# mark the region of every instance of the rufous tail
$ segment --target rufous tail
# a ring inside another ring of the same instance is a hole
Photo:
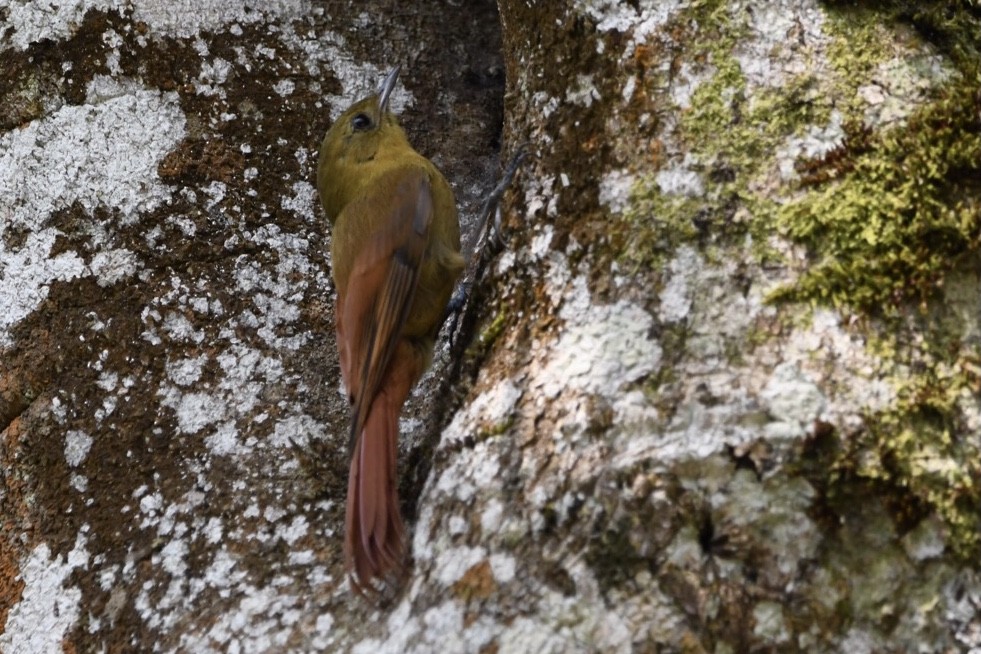
[[[397,456],[398,418],[401,402],[395,403],[386,391],[382,391],[374,398],[361,433],[357,436],[351,460],[346,511],[345,559],[353,586],[360,592],[378,590],[372,582],[378,580],[383,582],[403,575],[405,570],[404,525],[401,516],[397,490]]]

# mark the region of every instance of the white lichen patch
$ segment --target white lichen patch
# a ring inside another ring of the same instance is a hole
[[[86,477],[73,473],[69,476],[69,483],[71,487],[80,493],[85,493],[88,488],[88,481]]]
[[[728,350],[744,346],[755,321],[775,313],[763,303],[766,281],[743,293],[731,287],[731,261],[720,267],[706,264],[693,249],[682,247],[668,266],[669,275],[661,296],[660,320],[686,326],[690,362],[682,364],[683,398],[665,432],[642,434],[630,441],[620,460],[625,465],[649,456],[664,460],[691,455],[700,457],[759,438],[800,438],[810,433],[816,418],[857,428],[864,412],[885,409],[895,397],[895,390],[883,375],[883,364],[869,354],[863,339],[842,329],[835,311],[816,310],[811,321],[783,338],[753,349],[748,358],[737,365],[728,364]],[[849,380],[862,379],[861,385]]]
[[[523,392],[512,380],[505,379],[479,395],[463,410],[456,413],[452,421],[442,432],[441,447],[468,437],[478,437],[481,431],[490,432],[496,431],[510,419],[517,403]]]
[[[574,85],[569,88],[566,93],[566,102],[579,105],[587,108],[591,106],[593,102],[601,98],[599,92],[595,87],[592,75],[587,75],[580,74],[577,78]]]
[[[934,516],[921,521],[918,526],[902,537],[902,545],[907,555],[911,560],[919,562],[940,557],[945,549],[945,538],[943,526]]]
[[[566,322],[557,340],[542,353],[543,367],[534,373],[528,384],[529,388],[538,390],[547,398],[555,398],[566,392],[603,395],[615,404],[623,387],[656,370],[661,358],[660,346],[649,336],[654,320],[646,311],[628,302],[623,301],[609,305],[591,303],[585,279],[577,276],[565,291],[565,300],[557,315]]]
[[[698,274],[698,270],[702,263],[701,259],[693,248],[683,245],[668,265],[668,278],[660,295],[659,317],[662,322],[669,323],[679,322],[687,318],[691,309],[693,299],[692,295],[695,282],[694,277]]]
[[[486,534],[498,534],[504,515],[504,506],[499,500],[491,499],[487,503],[480,517],[480,524],[482,531]]]
[[[226,93],[222,85],[227,81],[229,75],[232,71],[232,66],[229,62],[219,57],[203,62],[197,79],[193,83],[197,94],[209,97],[218,97],[223,99],[226,97]]]
[[[672,100],[680,110],[686,110],[690,108],[692,95],[701,84],[710,78],[715,71],[712,67],[700,66],[696,67],[689,62],[685,61],[679,65],[677,70],[670,80],[669,93]]]
[[[305,16],[310,10],[310,3],[305,0],[272,0],[257,4],[244,0],[182,0],[171,2],[158,0],[150,2],[142,2],[133,6],[133,20],[146,22],[154,33],[164,36],[183,38],[194,36],[202,32],[218,31],[228,25],[248,25],[279,20],[285,22]]]
[[[691,197],[701,197],[704,193],[704,187],[700,175],[695,171],[683,166],[669,166],[661,169],[655,176],[655,182],[664,195],[675,195]]]
[[[7,198],[10,224],[39,229],[50,214],[78,202],[88,213],[100,208],[118,211],[123,222],[132,222],[142,213],[153,209],[170,196],[170,189],[161,183],[156,172],[158,163],[185,134],[185,120],[175,93],[162,93],[152,90],[140,90],[92,105],[65,106],[45,118],[30,123],[27,127],[0,135],[0,196]]]
[[[287,650],[287,642],[293,632],[298,613],[302,611],[302,600],[298,597],[281,593],[272,587],[257,587],[244,583],[229,600],[229,607],[219,615],[212,627],[205,633],[182,633],[179,639],[179,651],[189,651],[205,653],[232,652],[267,652]]]
[[[709,264],[693,248],[682,246],[668,265],[668,277],[661,295],[660,320],[685,334],[685,356],[672,373],[676,380],[674,391],[680,398],[667,425],[656,423],[649,407],[651,401],[643,396],[626,394],[619,400],[623,406],[632,398],[631,411],[622,414],[633,418],[620,422],[622,432],[614,466],[629,466],[645,459],[663,463],[694,457],[699,458],[761,437],[761,423],[769,420],[760,411],[758,395],[768,378],[755,368],[736,367],[728,359],[733,348],[744,347],[748,331],[759,317],[774,313],[774,309],[764,306],[762,288],[753,285],[747,293],[733,287],[736,262],[731,259],[720,264]]]
[[[177,311],[170,311],[163,316],[162,325],[163,331],[171,341],[198,344],[203,343],[206,337],[204,330],[196,328],[189,318],[182,313]]]
[[[142,266],[134,252],[124,248],[114,248],[95,253],[88,265],[88,273],[95,277],[100,287],[108,287],[136,274]]]
[[[514,557],[507,554],[496,553],[489,557],[490,566],[495,582],[499,584],[505,584],[509,583],[515,579],[517,562]]]
[[[308,239],[299,235],[283,231],[277,226],[270,223],[249,236],[252,241],[278,253],[278,261],[274,268],[244,257],[238,260],[235,277],[238,290],[252,301],[255,311],[246,311],[237,319],[241,324],[254,330],[268,344],[276,348],[294,350],[302,346],[309,339],[309,334],[294,332],[292,327],[299,319],[299,302],[311,284],[325,289],[328,285],[323,269],[314,266],[306,254],[310,246]],[[304,279],[304,284],[297,284],[296,279]]]
[[[781,88],[789,79],[812,69],[813,64],[810,59],[815,51],[823,51],[830,41],[824,30],[825,16],[819,5],[811,0],[785,0],[784,2],[757,6],[748,12],[745,6],[731,5],[729,9],[733,20],[741,23],[745,21],[750,31],[748,38],[742,39],[733,54],[750,88],[759,87]]]
[[[5,0],[0,3],[0,9],[7,11],[5,24],[0,30],[0,50],[12,47],[23,51],[33,43],[43,40],[57,41],[67,38],[80,26],[86,12],[91,9],[119,11],[127,3],[123,0],[99,0],[63,2],[37,2],[18,0]]]
[[[529,252],[531,260],[539,260],[545,257],[548,253],[551,242],[554,234],[553,226],[545,224],[540,228],[532,239]]]
[[[306,535],[309,529],[309,524],[305,516],[300,515],[295,517],[287,526],[280,528],[279,535],[287,544],[291,546],[299,539]]]
[[[273,86],[273,90],[281,97],[286,97],[292,94],[295,89],[295,83],[290,79],[282,79]]]
[[[554,176],[543,176],[540,180],[536,179],[530,181],[525,190],[525,202],[530,216],[544,209],[546,216],[553,217],[557,215],[560,190],[556,186],[556,180]]]
[[[83,431],[77,430],[71,430],[66,433],[65,440],[65,455],[66,463],[71,467],[76,467],[82,463],[87,455],[94,439]]]
[[[0,228],[0,294],[4,299],[4,311],[0,312],[0,346],[10,345],[10,328],[28,316],[47,298],[51,283],[58,281],[68,281],[82,276],[86,270],[83,260],[75,252],[65,252],[53,257],[49,256],[59,232],[53,228],[42,229],[29,233],[23,245],[15,250],[8,249],[3,239],[3,227]]]
[[[760,552],[768,557],[767,574],[789,582],[799,575],[801,565],[815,557],[820,541],[820,533],[816,524],[809,518],[807,513],[817,494],[813,487],[804,479],[774,478],[761,483],[753,471],[739,470],[726,483],[725,488],[711,496],[714,522],[722,534],[734,529],[751,533],[754,541],[761,543]],[[696,483],[706,483],[700,479]]]
[[[323,440],[326,436],[327,430],[324,424],[305,414],[286,416],[275,423],[272,433],[267,441],[268,447],[283,448],[294,446],[307,446],[317,440]]]
[[[516,619],[502,631],[497,640],[500,654],[516,654],[532,651],[553,652],[575,651],[583,643],[588,643],[597,651],[626,654],[631,651],[631,628],[617,610],[605,607],[601,598],[588,598],[580,596],[567,597],[549,589],[536,604],[534,613]]]
[[[930,99],[956,73],[951,63],[922,45],[919,50],[904,53],[880,64],[869,83],[858,88],[856,93],[866,102],[865,121],[871,125],[882,126],[901,122],[920,106]]]
[[[493,488],[500,481],[497,477],[500,466],[494,446],[485,441],[475,444],[477,445],[454,459],[453,463],[443,471],[436,483],[436,490],[449,496],[457,498],[465,502],[471,499],[479,489]]]
[[[840,112],[836,110],[831,113],[829,124],[823,126],[809,125],[802,136],[790,136],[783,146],[776,151],[776,160],[781,180],[785,182],[799,178],[795,165],[800,160],[806,160],[820,158],[841,144],[845,136]]]
[[[200,392],[173,395],[164,391],[161,405],[175,409],[178,432],[185,434],[193,434],[214,423],[223,421],[229,410],[227,398],[222,395]],[[230,453],[230,447],[228,452],[223,450],[222,454]]]
[[[604,174],[599,185],[599,201],[602,206],[606,207],[613,213],[620,214],[630,206],[630,193],[637,180],[636,176],[625,170],[613,170]]]
[[[157,164],[185,134],[185,120],[174,95],[139,89],[130,93],[79,106],[65,106],[22,129],[0,134],[0,197],[4,197],[6,214],[0,222],[0,296],[6,297],[6,306],[0,317],[0,345],[9,343],[9,328],[30,314],[47,297],[51,283],[94,274],[102,287],[116,283],[138,271],[138,263],[131,251],[120,249],[97,253],[88,266],[76,252],[64,252],[54,257],[49,256],[60,231],[46,225],[52,213],[77,204],[90,214],[99,208],[114,212],[124,224],[135,222],[141,214],[156,207],[170,196],[170,191],[157,177]],[[24,244],[11,247],[7,242],[12,229],[28,231]]]
[[[259,404],[261,393],[266,384],[277,382],[283,375],[282,362],[242,345],[232,345],[216,357],[222,375],[212,388],[205,390],[206,386],[194,385],[195,391],[185,392],[177,385],[163,385],[158,393],[161,398],[161,405],[175,411],[179,433],[191,435],[206,429],[209,433],[204,440],[212,452],[219,455],[248,454],[256,443],[240,442],[237,435],[236,421],[247,418]],[[171,370],[178,378],[178,384],[198,373],[198,361],[179,362]]]
[[[292,195],[283,197],[281,203],[283,209],[293,212],[308,222],[312,222],[316,218],[315,208],[318,198],[317,191],[313,185],[308,182],[302,181],[292,184]]]
[[[154,529],[161,546],[149,559],[149,564],[159,573],[159,583],[144,583],[133,600],[135,608],[148,628],[168,632],[191,611],[199,610],[220,597],[224,608],[217,620],[202,631],[182,630],[175,651],[266,651],[283,650],[285,641],[295,632],[299,621],[312,614],[308,601],[291,590],[296,581],[291,577],[279,575],[262,583],[255,583],[250,573],[226,547],[205,547],[205,543],[213,546],[222,541],[244,539],[269,544],[280,539],[292,547],[309,532],[309,524],[305,516],[299,515],[288,521],[282,520],[274,531],[244,532],[239,528],[229,530],[218,517],[208,518],[202,510],[208,502],[208,487],[188,492],[177,501],[164,506],[159,492],[143,495],[139,504],[145,516],[142,527]],[[328,583],[330,578],[309,553],[297,552],[290,564],[309,568],[311,583]],[[202,568],[192,569],[188,563],[192,552],[208,551],[212,559]],[[318,621],[316,631],[320,637],[325,637],[331,628],[329,623]],[[269,519],[278,521],[285,516],[281,510],[267,507]],[[243,517],[258,517],[254,513]]]
[[[787,621],[784,615],[784,609],[781,603],[769,601],[764,601],[755,606],[752,614],[754,622],[754,634],[760,637],[764,643],[779,644],[786,643],[790,638]]]
[[[301,35],[285,24],[279,35],[281,42],[291,50],[305,55],[304,64],[308,72],[315,80],[322,76],[322,68],[329,69],[335,79],[339,80],[342,90],[339,94],[321,93],[324,102],[329,108],[330,117],[333,121],[354,101],[368,96],[377,92],[382,81],[392,71],[361,60],[356,60],[350,57],[346,40],[341,34],[331,32],[316,38]],[[415,102],[414,96],[406,89],[404,84],[397,84],[390,98],[389,107],[397,115]]]
[[[206,354],[193,357],[185,358],[172,361],[168,361],[166,365],[167,377],[172,381],[179,386],[189,386],[198,380],[201,376],[203,367],[209,358]]]
[[[532,102],[546,119],[557,110],[561,103],[560,99],[549,95],[543,92],[536,92],[532,98]],[[552,137],[549,135],[542,135],[546,142],[550,142]]]
[[[621,2],[620,0],[577,0],[573,3],[575,12],[586,15],[597,22],[596,29],[602,32],[612,31],[630,36],[623,57],[632,56],[636,45],[644,42],[665,25],[683,3],[679,0],[670,0],[657,2],[645,1],[638,3]]]
[[[443,587],[448,587],[460,580],[469,569],[486,559],[487,553],[485,549],[480,547],[475,548],[463,546],[462,547],[448,548],[440,552],[435,562],[435,577]]]
[[[493,643],[496,651],[517,654],[532,651],[555,652],[578,651],[587,643],[590,651],[625,653],[630,652],[631,634],[642,628],[650,628],[651,605],[639,606],[625,614],[606,606],[602,598],[595,592],[565,596],[545,586],[537,587],[534,595],[524,597],[521,613],[501,620],[486,614],[464,621],[464,603],[451,599],[440,602],[417,614],[411,612],[411,600],[407,596],[390,614],[385,623],[386,634],[383,638],[366,640],[356,645],[351,652],[362,653],[423,654],[435,651],[477,651]],[[596,584],[580,564],[573,573],[578,583],[585,587]],[[672,625],[666,604],[655,615],[665,618],[664,625]],[[450,577],[460,577],[469,567],[453,566],[454,573]],[[472,551],[464,554],[467,562],[479,560]],[[495,569],[493,555],[490,566]],[[672,627],[664,626],[665,633]]]
[[[65,585],[69,576],[78,568],[85,569],[89,563],[89,553],[86,548],[87,539],[85,535],[86,527],[78,534],[73,549],[66,555],[53,555],[48,545],[44,542],[35,547],[27,558],[20,566],[20,579],[25,583],[20,599],[10,608],[3,631],[0,635],[0,651],[13,653],[20,652],[36,654],[60,654],[62,650],[62,640],[78,619],[81,609],[80,602],[82,594],[80,588]]]
[[[949,584],[943,589],[943,598],[945,606],[945,619],[955,631],[957,641],[970,648],[981,648],[981,575],[972,570],[961,570],[953,582]]]
[[[837,312],[827,309],[819,309],[814,312],[809,325],[794,330],[787,338],[782,348],[781,359],[787,365],[796,366],[805,371],[811,371],[810,378],[820,381],[820,387],[833,389],[833,393],[825,393],[825,405],[820,412],[822,419],[848,427],[858,427],[862,420],[861,415],[886,410],[896,400],[896,388],[887,375],[892,368],[870,353],[863,338],[845,329]],[[802,406],[803,413],[810,412]]]
[[[821,417],[826,401],[824,396],[812,378],[792,363],[786,362],[777,366],[760,395],[760,399],[770,415],[778,421],[778,425],[768,425],[769,432],[775,436],[787,433],[792,436],[798,436],[809,431],[813,421]],[[781,425],[787,425],[786,430]]]

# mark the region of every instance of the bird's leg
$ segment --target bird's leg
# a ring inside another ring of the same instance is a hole
[[[450,318],[449,334],[451,346],[455,337],[458,320],[466,304],[476,272],[487,258],[502,246],[500,223],[501,217],[499,209],[500,200],[527,156],[527,142],[519,145],[507,165],[498,183],[484,199],[478,218],[477,238],[473,247],[466,273],[463,277],[457,290],[451,298],[446,308],[444,319]]]
[[[495,250],[502,244],[500,230],[500,219],[499,204],[504,193],[511,183],[517,171],[527,156],[528,143],[522,143],[511,158],[504,171],[500,180],[484,200],[478,219],[478,239],[474,247],[472,256],[477,257],[487,247],[487,243],[492,243]],[[489,236],[493,227],[493,237]],[[493,223],[489,218],[494,215]]]

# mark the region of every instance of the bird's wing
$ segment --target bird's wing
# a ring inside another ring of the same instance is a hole
[[[429,182],[423,170],[405,175],[387,201],[387,213],[390,217],[372,239],[370,244],[359,254],[350,278],[346,301],[356,303],[360,307],[346,307],[344,314],[361,325],[352,324],[345,330],[347,338],[357,339],[351,351],[349,378],[358,380],[354,395],[354,413],[350,436],[351,448],[363,426],[372,402],[380,387],[414,299],[433,215],[433,203]]]

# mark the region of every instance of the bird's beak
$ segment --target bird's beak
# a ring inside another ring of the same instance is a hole
[[[379,114],[382,115],[388,110],[388,106],[392,91],[393,91],[400,71],[400,66],[396,66],[387,76],[382,83],[378,92],[378,104]]]

